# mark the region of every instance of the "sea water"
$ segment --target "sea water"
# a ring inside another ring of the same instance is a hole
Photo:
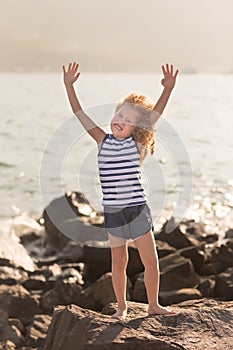
[[[15,73],[0,74],[0,113],[1,117],[0,140],[0,179],[1,197],[0,218],[5,220],[26,211],[29,216],[39,217],[47,203],[68,191],[82,191],[96,209],[101,210],[101,194],[97,168],[97,148],[94,141],[87,135],[70,109],[62,80],[62,74],[35,73],[31,74]],[[232,97],[233,75],[221,74],[185,74],[181,72],[164,114],[157,123],[155,155],[147,158],[143,165],[142,172],[143,183],[154,217],[162,216],[166,210],[172,210],[176,207],[182,208],[180,215],[192,213],[193,218],[199,220],[204,218],[210,222],[216,219],[228,224],[232,223],[233,191],[233,139],[232,135],[233,125],[233,101]],[[126,95],[135,91],[148,95],[155,103],[162,91],[161,74],[90,73],[83,72],[75,85],[82,104],[88,114],[102,127],[109,131],[108,124],[112,117],[116,103]],[[183,192],[183,196],[179,203],[179,196]]]

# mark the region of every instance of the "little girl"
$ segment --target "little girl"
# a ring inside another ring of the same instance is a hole
[[[83,126],[97,143],[99,150],[98,158],[99,172],[103,196],[103,201],[105,224],[111,248],[112,260],[112,282],[117,301],[117,309],[113,317],[123,320],[127,316],[126,285],[127,280],[126,271],[128,260],[127,240],[133,240],[138,250],[145,269],[144,278],[148,301],[148,315],[169,314],[173,311],[160,305],[158,300],[159,286],[159,268],[158,259],[153,232],[153,225],[150,210],[147,204],[140,178],[140,165],[149,150],[153,155],[154,147],[154,127],[156,122],[161,115],[167,103],[175,84],[178,71],[173,72],[173,65],[162,65],[163,76],[162,83],[164,89],[156,104],[151,103],[146,96],[135,93],[129,95],[117,105],[114,117],[111,121],[111,134],[108,134],[87,115],[82,108],[73,86],[80,74],[78,70],[79,65],[75,62],[69,64],[68,69],[63,65],[64,82],[69,100],[73,111]]]

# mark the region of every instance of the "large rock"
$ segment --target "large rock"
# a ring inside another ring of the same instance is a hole
[[[112,284],[112,277],[111,273],[107,273],[103,275],[89,287],[84,290],[79,301],[78,301],[77,305],[93,310],[98,310],[96,311],[102,310],[102,308],[112,302],[116,301],[116,300]]]
[[[232,350],[233,302],[218,302],[210,300],[201,300],[197,301],[185,302],[172,307],[178,313],[168,316],[147,316],[147,305],[138,303],[129,302],[129,313],[125,322],[120,322],[107,315],[102,314],[83,309],[74,305],[70,305],[66,307],[61,306],[55,309],[43,350],[110,350],[152,350],[156,349],[161,350],[196,350],[209,349]],[[109,313],[106,308],[104,313]]]
[[[199,273],[199,272],[203,265],[205,261],[205,256],[203,252],[197,249],[199,248],[193,246],[192,247],[188,247],[181,249],[178,251],[181,256],[191,259],[192,262],[196,272]]]
[[[87,281],[94,282],[104,274],[111,271],[111,252],[110,248],[106,247],[102,248],[98,247],[83,246],[83,254],[84,268],[83,275],[85,280]]]
[[[171,246],[177,248],[175,249],[180,249],[192,246],[198,246],[198,240],[195,238],[182,231],[182,225],[175,227],[175,229],[170,232],[166,232],[167,223],[167,221],[162,228],[160,233],[159,233],[155,236],[156,240],[164,241],[168,243]]]
[[[78,300],[77,305],[86,308],[93,310],[98,311],[102,310],[103,307],[116,300],[115,294],[113,289],[112,280],[112,273],[107,273],[102,276],[89,287],[84,290],[81,296],[80,300]],[[127,282],[127,300],[131,299],[130,298],[130,293],[132,286],[130,279],[128,277]]]
[[[55,199],[45,208],[42,216],[44,221],[47,237],[49,244],[59,250],[65,247],[65,246],[71,238],[73,241],[86,244],[90,241],[106,241],[108,238],[103,227],[103,215],[95,211],[83,194],[79,192],[67,192],[64,196]]]
[[[82,288],[78,283],[78,278],[70,277],[62,279],[59,278],[56,282],[54,288],[51,289],[46,292],[42,297],[40,301],[40,306],[43,311],[47,313],[52,313],[54,307],[58,305],[58,304],[67,305],[72,303],[76,304],[80,298],[82,290]]]
[[[191,260],[183,257],[178,252],[173,254],[166,256],[159,261],[161,273],[160,278],[160,290],[162,291],[173,290],[177,290],[183,288],[190,288],[194,287],[200,283],[200,279],[195,271]]]

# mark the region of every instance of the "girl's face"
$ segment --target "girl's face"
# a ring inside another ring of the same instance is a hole
[[[111,130],[115,138],[120,139],[124,139],[132,135],[133,132],[137,124],[138,119],[139,115],[137,111],[134,109],[128,104],[123,104],[116,113],[111,121]]]

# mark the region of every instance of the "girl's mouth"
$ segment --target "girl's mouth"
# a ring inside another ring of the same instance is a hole
[[[122,131],[123,129],[123,128],[120,124],[114,123],[114,126],[117,130]]]

